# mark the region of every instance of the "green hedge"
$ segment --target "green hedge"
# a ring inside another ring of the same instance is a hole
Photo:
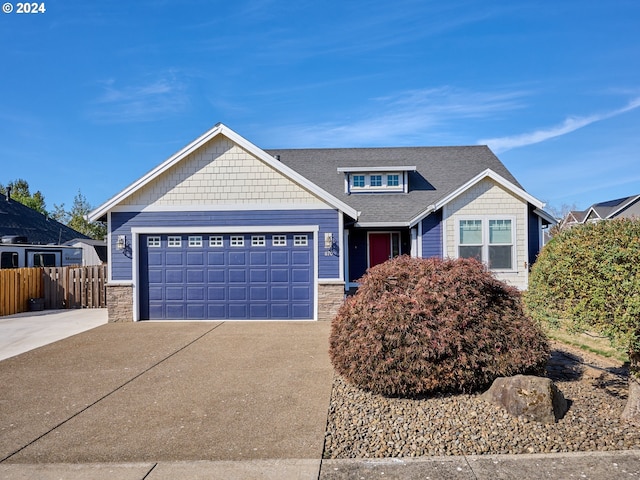
[[[575,226],[554,237],[542,250],[532,269],[528,291],[524,297],[526,306],[533,318],[554,325],[561,323],[574,331],[593,330],[609,337],[613,345],[626,350],[631,356],[640,351],[640,219],[617,219]]]

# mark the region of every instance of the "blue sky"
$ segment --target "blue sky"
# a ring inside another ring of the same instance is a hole
[[[53,0],[45,2],[45,14],[0,14],[0,184],[20,177],[44,194],[49,209],[63,202],[69,209],[78,190],[96,207],[220,121],[261,148],[454,145],[488,144],[530,193],[558,210],[564,205],[585,209],[592,203],[640,193],[640,2],[633,0],[599,1],[595,0],[369,1],[251,1],[141,0],[136,2]]]

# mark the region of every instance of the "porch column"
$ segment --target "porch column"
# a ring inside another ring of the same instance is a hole
[[[411,235],[411,257],[418,257],[418,231],[417,227],[413,227],[410,231]]]

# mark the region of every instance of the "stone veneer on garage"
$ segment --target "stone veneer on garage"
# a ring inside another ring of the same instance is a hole
[[[107,284],[107,299],[108,323],[133,322],[133,289],[132,285]]]

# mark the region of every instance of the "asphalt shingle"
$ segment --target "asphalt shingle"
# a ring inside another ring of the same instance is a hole
[[[487,146],[456,146],[454,147],[400,147],[366,148],[304,149],[270,149],[265,151],[348,205],[361,212],[360,222],[407,222],[485,170],[490,169],[518,187],[523,188],[503,164]],[[390,194],[370,193],[346,194],[344,186],[344,174],[336,171],[340,167],[388,167],[416,166],[416,172],[409,173],[409,192],[405,194]]]

